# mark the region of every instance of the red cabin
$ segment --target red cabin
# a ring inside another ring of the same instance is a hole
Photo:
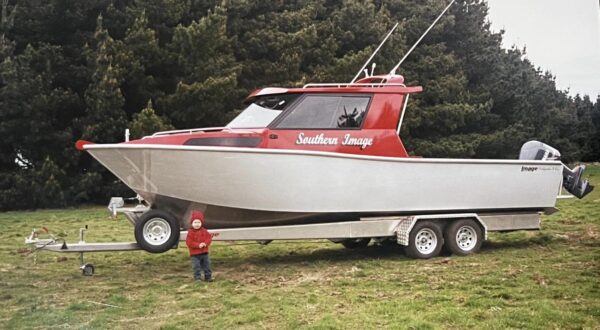
[[[423,91],[421,87],[405,87],[402,75],[384,75],[368,77],[351,84],[308,84],[301,88],[274,88],[270,87],[256,90],[250,94],[246,100],[250,105],[224,128],[197,129],[162,132],[128,143],[189,145],[198,146],[219,146],[282,149],[297,149],[378,156],[409,157],[398,134],[401,125],[409,94]]]

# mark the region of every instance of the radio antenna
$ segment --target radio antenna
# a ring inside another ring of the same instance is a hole
[[[423,34],[411,48],[395,67],[390,71],[389,75],[395,75],[395,74],[397,70],[403,62],[410,54],[416,47],[420,42],[428,33],[439,20],[452,5],[456,0],[452,0],[450,4],[448,5]]]
[[[384,39],[379,45],[369,58],[361,68],[356,75],[352,80],[350,83],[354,83],[373,58],[391,35],[397,27],[398,27],[399,23],[396,23],[394,26],[388,33]]]

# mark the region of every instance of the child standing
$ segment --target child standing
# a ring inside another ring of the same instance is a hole
[[[191,217],[191,227],[188,231],[186,241],[191,259],[194,275],[194,279],[198,282],[202,280],[201,276],[201,272],[204,272],[205,281],[212,282],[212,272],[210,266],[210,261],[208,253],[212,238],[209,232],[203,227],[204,215],[201,211],[193,211]]]

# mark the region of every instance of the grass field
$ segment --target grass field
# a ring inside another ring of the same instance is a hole
[[[208,284],[193,284],[187,250],[183,248],[156,255],[139,251],[129,252],[86,254],[86,260],[97,267],[95,276],[83,277],[78,269],[79,263],[77,254],[38,253],[37,263],[25,253],[24,237],[34,228],[45,226],[55,233],[66,235],[67,241],[77,242],[79,228],[86,223],[91,226],[86,241],[133,241],[133,229],[122,216],[117,220],[109,219],[104,207],[63,210],[0,213],[2,236],[0,243],[0,328],[141,328],[148,329],[233,328],[293,328],[316,329],[343,328],[403,328],[424,329],[447,328],[551,328],[600,329],[600,166],[593,166],[588,173],[598,189],[583,200],[563,200],[558,203],[561,212],[543,218],[543,231],[493,234],[478,254],[466,257],[440,257],[429,260],[410,260],[400,250],[373,246],[358,251],[348,250],[327,241],[275,242],[269,245],[214,243],[211,252],[216,281]]]

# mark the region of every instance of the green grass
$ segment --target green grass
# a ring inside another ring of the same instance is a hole
[[[86,241],[133,241],[133,229],[124,218],[110,219],[104,207],[93,208],[1,213],[2,238],[0,245],[0,328],[144,328],[151,329],[226,328],[284,328],[317,329],[348,328],[399,328],[422,329],[451,328],[553,328],[600,329],[600,166],[593,166],[588,173],[599,188],[583,200],[561,200],[558,205],[560,212],[543,218],[543,231],[491,235],[478,254],[465,257],[440,257],[429,260],[410,260],[398,250],[372,246],[355,252],[326,241],[275,242],[270,245],[215,243],[210,251],[217,282],[197,285],[192,282],[190,264],[185,247],[155,256],[141,251],[86,254],[86,260],[98,267],[93,278],[80,275],[78,254],[38,253],[36,265],[31,256],[25,256],[24,238],[32,229],[44,226],[74,242],[78,240],[78,229],[85,224],[91,225]]]

